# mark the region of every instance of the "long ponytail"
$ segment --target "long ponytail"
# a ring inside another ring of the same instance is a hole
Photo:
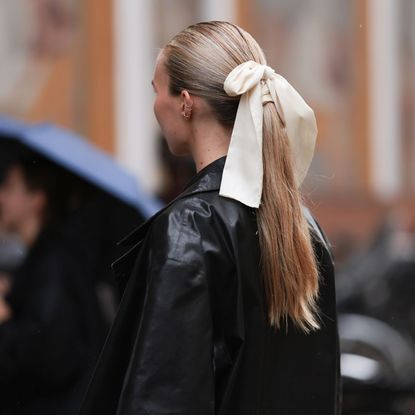
[[[309,226],[302,212],[301,194],[295,183],[291,154],[284,124],[283,115],[278,112],[274,104],[270,102],[264,105],[263,136],[263,160],[264,170],[262,202],[258,210],[257,217],[261,254],[262,272],[268,309],[268,314],[271,325],[278,328],[290,318],[294,324],[306,332],[318,328],[317,313],[318,271],[311,241]]]

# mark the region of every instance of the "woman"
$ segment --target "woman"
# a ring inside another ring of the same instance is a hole
[[[338,348],[333,265],[328,248],[316,223],[301,205],[298,187],[304,177],[311,160],[316,133],[315,119],[312,111],[288,82],[267,66],[263,53],[253,38],[235,25],[224,22],[208,22],[191,26],[174,37],[158,56],[152,83],[156,94],[154,111],[172,153],[177,155],[192,154],[198,173],[178,198],[122,241],[131,247],[129,253],[115,263],[114,268],[124,292],[117,317],[102,353],[83,406],[82,414],[154,415],[169,414],[191,415],[298,414],[333,415],[338,411]]]

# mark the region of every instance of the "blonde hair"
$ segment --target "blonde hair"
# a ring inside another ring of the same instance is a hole
[[[301,196],[294,179],[293,168],[283,113],[270,101],[264,105],[263,134],[263,153],[264,175],[262,201],[257,213],[262,272],[269,321],[271,326],[279,328],[290,319],[297,327],[306,332],[319,327],[317,320],[318,271],[312,245],[309,227],[302,211]],[[264,53],[252,36],[237,26],[228,22],[212,21],[192,25],[175,36],[164,48],[166,70],[170,79],[170,94],[177,95],[183,90],[205,99],[212,109],[218,121],[225,127],[232,127],[234,123],[240,97],[229,97],[223,89],[225,78],[236,66],[248,60],[252,60],[262,64],[266,64]]]

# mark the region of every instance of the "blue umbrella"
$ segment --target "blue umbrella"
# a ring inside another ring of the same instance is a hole
[[[95,147],[86,140],[69,131],[51,124],[44,123],[40,124],[28,124],[0,115],[0,138],[14,139],[98,187],[120,200],[137,209],[143,216],[148,217],[152,215],[160,209],[161,205],[158,201],[152,198],[143,191],[134,177],[115,162],[111,157]]]

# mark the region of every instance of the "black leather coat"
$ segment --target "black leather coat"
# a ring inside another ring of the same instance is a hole
[[[268,326],[259,269],[259,249],[255,211],[235,201],[218,196],[225,156],[201,170],[177,199],[122,241],[132,249],[113,265],[124,292],[117,316],[102,353],[82,409],[82,415],[295,415],[335,415],[338,410],[339,362],[333,264],[318,227],[310,216],[310,220],[314,228],[315,250],[321,269],[320,302],[322,329],[310,335],[303,334],[292,328],[276,332]]]

